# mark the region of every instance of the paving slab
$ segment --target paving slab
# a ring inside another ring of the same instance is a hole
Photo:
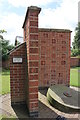
[[[76,91],[80,92],[80,87],[78,87],[70,86],[70,88]]]
[[[48,89],[43,89],[45,90],[39,90],[38,94],[39,96],[39,114],[38,118],[52,118],[53,120],[59,115],[63,116],[67,118],[67,120],[70,119],[70,120],[74,118],[74,120],[76,120],[76,118],[79,118],[79,114],[78,113],[68,114],[69,113],[62,112],[57,109],[53,107],[49,104],[46,96],[47,90]],[[1,96],[3,99],[1,105],[2,103],[2,108],[0,105],[0,115],[1,115],[5,116],[4,115],[8,118],[14,117],[12,118],[29,118],[26,106],[23,105],[17,106],[12,107],[11,105],[11,101],[10,94],[5,94],[7,95],[1,95]]]

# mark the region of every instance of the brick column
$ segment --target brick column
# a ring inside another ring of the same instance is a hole
[[[71,46],[70,48],[71,42],[71,32],[69,32],[68,35],[68,63],[67,61],[68,65],[67,63],[68,68],[67,66],[68,71],[67,69],[68,73],[67,81],[66,81],[68,86],[70,86],[70,65],[71,53]]]
[[[38,115],[38,67],[39,59],[38,40],[38,15],[40,12],[41,8],[36,7],[32,6],[30,7],[28,7],[25,19],[23,26],[24,30],[24,41],[26,41],[27,45],[26,43],[27,47],[27,53],[28,69],[28,82],[27,82],[28,84],[26,86],[28,85],[28,90],[27,90],[28,92],[26,102],[27,102],[27,106],[29,111],[30,116],[34,116]]]

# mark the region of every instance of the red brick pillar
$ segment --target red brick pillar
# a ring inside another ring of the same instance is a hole
[[[27,45],[26,43],[27,47],[27,53],[28,69],[28,85],[27,83],[28,87],[28,93],[26,98],[27,98],[26,100],[30,116],[34,116],[38,115],[38,65],[39,59],[38,40],[38,15],[40,12],[41,8],[36,7],[32,6],[30,7],[28,7],[25,19],[23,26],[24,30],[24,41],[26,41]]]
[[[70,65],[71,53],[71,45],[70,47],[71,43],[71,32],[69,32],[68,35],[68,60],[67,65],[68,69],[67,67],[68,71],[67,69],[68,73],[68,75],[66,83],[69,87],[70,85]]]

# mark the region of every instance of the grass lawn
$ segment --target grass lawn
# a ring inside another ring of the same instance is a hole
[[[1,86],[0,87],[0,94],[5,94],[10,92],[10,71],[8,70],[3,70],[3,72],[1,74],[2,79],[0,79],[0,85],[3,85]]]
[[[73,86],[80,87],[80,67],[74,67],[76,68],[71,68],[70,73],[70,85]]]
[[[0,78],[0,94],[6,94],[6,93],[10,93],[10,71],[9,70],[3,70],[1,74],[2,79]],[[77,87],[80,87],[80,72],[77,71],[80,71],[80,67],[71,68],[71,70],[70,70],[70,84],[71,86],[77,86]],[[2,90],[1,90],[1,87],[2,87]],[[1,86],[2,85],[2,86]]]

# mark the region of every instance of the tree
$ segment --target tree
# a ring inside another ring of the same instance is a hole
[[[75,31],[74,42],[72,44],[73,46],[72,53],[73,57],[75,54],[75,56],[80,55],[80,21],[75,29]]]
[[[3,36],[1,35],[2,33],[6,33],[8,31],[2,30],[0,30],[0,35],[0,39],[3,39]]]
[[[2,60],[4,60],[8,59],[8,54],[7,53],[14,48],[14,46],[9,44],[9,40],[5,40],[3,37],[3,35],[0,35],[0,52],[2,55]],[[7,32],[4,30],[0,30],[0,34],[1,33]]]
[[[7,31],[6,32],[3,28],[3,30],[0,30],[0,33],[6,33]]]
[[[7,53],[15,47],[13,45],[9,45],[9,40],[5,40],[3,39],[0,41],[2,45],[2,60],[4,60],[4,61],[8,59],[8,54]]]
[[[71,56],[75,57],[79,55],[79,53],[78,49],[71,49]]]

